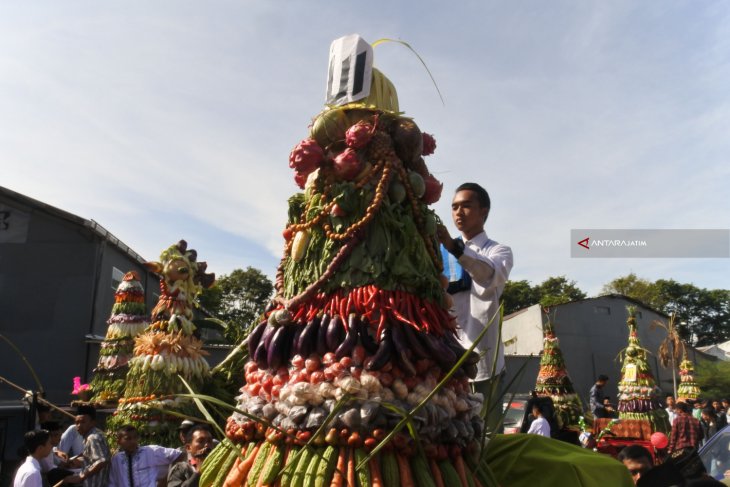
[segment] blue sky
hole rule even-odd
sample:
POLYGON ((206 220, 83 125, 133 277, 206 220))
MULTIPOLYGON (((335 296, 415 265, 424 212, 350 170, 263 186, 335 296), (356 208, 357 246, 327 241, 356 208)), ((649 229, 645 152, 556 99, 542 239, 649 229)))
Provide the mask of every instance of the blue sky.
POLYGON ((408 41, 426 61, 446 99, 443 105, 422 66, 408 50, 393 43, 375 49, 375 63, 397 86, 401 108, 437 140, 438 150, 428 161, 431 171, 445 183, 444 197, 434 208, 447 221, 452 189, 470 179, 488 188, 494 205, 486 229, 494 239, 512 246, 516 258, 512 278, 539 282, 550 275, 566 275, 592 295, 614 277, 633 272, 648 279, 671 278, 709 288, 729 288, 730 259, 659 259, 570 259, 570 228, 728 228, 730 168, 730 5, 725 2, 553 1, 473 2, 283 2, 186 1, 60 2, 50 1, 0 3, 0 184, 101 224, 150 260, 170 244, 184 237, 217 274, 252 265, 273 277, 281 251, 287 198, 296 190, 287 160, 290 149, 306 135, 308 122, 323 106, 328 49, 333 38, 358 32, 369 42, 387 36, 408 41))

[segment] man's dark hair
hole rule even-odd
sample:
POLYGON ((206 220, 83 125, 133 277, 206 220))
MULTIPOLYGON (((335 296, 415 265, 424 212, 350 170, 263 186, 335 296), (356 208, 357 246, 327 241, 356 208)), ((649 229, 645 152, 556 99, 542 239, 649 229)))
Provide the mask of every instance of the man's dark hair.
POLYGON ((688 413, 690 412, 690 406, 685 402, 680 401, 676 403, 675 408, 681 411, 681 412, 688 413))
POLYGON ((124 435, 132 433, 137 434, 138 432, 137 428, 135 426, 128 424, 124 425, 123 425, 116 430, 116 434, 118 438, 124 435))
POLYGON ((87 415, 93 420, 97 419, 96 418, 96 409, 92 406, 86 405, 77 406, 76 415, 87 415))
POLYGON ((477 199, 481 207, 489 209, 491 208, 491 203, 490 198, 487 191, 483 187, 476 183, 467 182, 462 184, 457 188, 455 192, 464 191, 474 191, 477 195, 477 199))
POLYGON ((30 454, 33 454, 40 447, 46 444, 50 437, 48 430, 40 429, 42 430, 37 430, 26 432, 24 436, 24 444, 30 454))
POLYGON ((647 449, 642 446, 638 445, 630 445, 623 448, 618 454, 617 459, 622 462, 627 459, 632 460, 639 460, 643 458, 648 458, 649 464, 653 466, 653 461, 652 457, 650 453, 647 449))
POLYGON ((60 423, 59 423, 55 421, 47 421, 49 422, 44 422, 40 424, 41 429, 46 430, 50 433, 56 431, 60 431, 61 429, 60 423))
POLYGON ((706 414, 712 418, 717 418, 717 416, 716 412, 714 408, 710 406, 711 407, 706 407, 701 411, 706 414))
POLYGON ((604 374, 600 374, 597 379, 597 381, 608 381, 609 379, 609 377, 608 376, 604 374))
POLYGON ((185 438, 186 444, 190 444, 196 431, 205 431, 212 434, 211 430, 207 425, 203 424, 196 424, 189 429, 186 433, 185 438))

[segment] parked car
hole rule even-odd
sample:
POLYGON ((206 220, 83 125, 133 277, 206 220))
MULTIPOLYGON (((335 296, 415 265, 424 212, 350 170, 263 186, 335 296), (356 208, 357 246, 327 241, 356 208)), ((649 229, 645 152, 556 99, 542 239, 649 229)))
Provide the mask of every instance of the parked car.
MULTIPOLYGON (((521 432, 523 424, 526 420, 528 413, 526 409, 530 396, 529 394, 516 394, 511 401, 505 401, 503 404, 503 409, 505 412, 505 417, 503 422, 504 432, 506 434, 513 434, 521 432)), ((505 395, 505 399, 510 399, 509 394, 505 395)))
POLYGON ((709 439, 699 450, 699 454, 708 473, 716 479, 721 480, 726 478, 730 478, 730 426, 726 426, 709 439))
MULTIPOLYGON (((531 408, 533 399, 531 394, 526 394, 505 395, 505 399, 512 399, 503 403, 503 408, 505 412, 505 418, 503 424, 505 434, 524 433, 528 431, 531 420, 531 408)), ((554 417, 554 407, 551 397, 541 396, 536 399, 541 406, 544 415, 550 424, 552 437, 557 437, 558 433, 556 421, 554 417)))

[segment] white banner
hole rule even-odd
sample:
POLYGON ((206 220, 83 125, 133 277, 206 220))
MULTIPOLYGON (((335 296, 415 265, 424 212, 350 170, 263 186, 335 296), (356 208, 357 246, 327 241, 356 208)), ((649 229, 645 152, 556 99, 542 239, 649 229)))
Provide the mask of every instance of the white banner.
POLYGON ((326 99, 326 104, 333 105, 342 105, 365 98, 370 94, 372 76, 373 54, 372 46, 355 33, 338 39, 332 42, 330 50, 326 99))

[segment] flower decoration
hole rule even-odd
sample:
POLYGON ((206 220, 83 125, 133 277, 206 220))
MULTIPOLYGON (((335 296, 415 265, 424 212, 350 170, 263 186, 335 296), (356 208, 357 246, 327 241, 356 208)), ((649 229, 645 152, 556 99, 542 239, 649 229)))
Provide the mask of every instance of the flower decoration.
POLYGON ((77 376, 73 378, 73 386, 72 394, 77 395, 82 392, 85 391, 89 390, 90 388, 89 384, 82 384, 79 376, 77 376))

